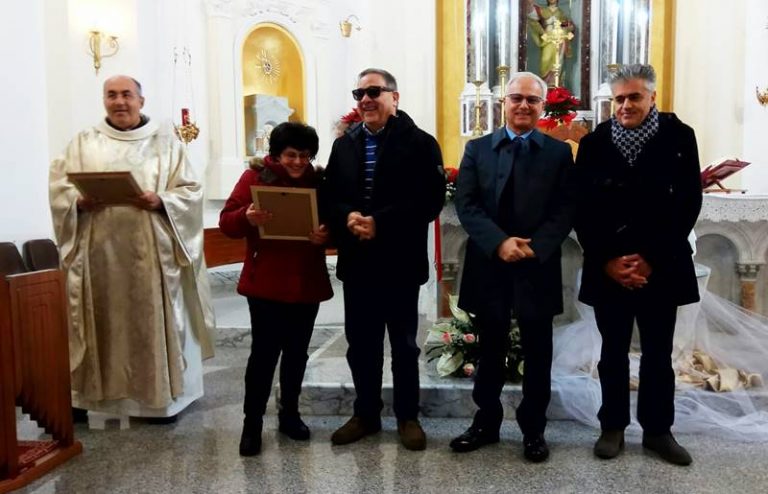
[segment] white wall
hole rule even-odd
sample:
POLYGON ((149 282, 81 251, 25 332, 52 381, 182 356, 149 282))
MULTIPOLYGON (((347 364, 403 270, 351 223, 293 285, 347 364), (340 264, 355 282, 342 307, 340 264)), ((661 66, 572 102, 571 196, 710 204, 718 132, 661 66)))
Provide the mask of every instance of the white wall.
POLYGON ((743 97, 744 117, 743 158, 753 163, 741 173, 742 184, 753 193, 768 194, 768 107, 760 106, 757 100, 755 89, 768 90, 768 27, 768 3, 764 0, 747 0, 745 12, 745 34, 747 39, 745 43, 745 74, 742 91, 743 97))
POLYGON ((765 131, 768 127, 768 109, 759 106, 755 97, 755 85, 768 86, 768 67, 765 50, 768 45, 768 3, 763 0, 737 0, 725 3, 718 0, 677 0, 674 111, 696 131, 702 165, 718 162, 725 158, 739 158, 753 164, 726 182, 727 186, 747 188, 751 194, 768 194, 768 141, 765 131))
POLYGON ((52 228, 48 204, 48 153, 46 79, 43 36, 44 30, 43 0, 28 0, 23 2, 6 2, 0 21, 0 58, 3 67, 0 79, 0 92, 3 96, 3 117, 0 121, 0 134, 3 143, 0 159, 0 241, 13 241, 18 243, 35 238, 52 238, 52 228))

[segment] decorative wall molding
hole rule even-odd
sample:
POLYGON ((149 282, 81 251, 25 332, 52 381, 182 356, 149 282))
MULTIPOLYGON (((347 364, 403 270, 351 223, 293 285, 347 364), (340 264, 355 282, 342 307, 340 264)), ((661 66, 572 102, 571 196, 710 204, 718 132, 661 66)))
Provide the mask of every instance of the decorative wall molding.
POLYGON ((736 222, 740 221, 751 222, 768 221, 768 196, 733 195, 723 196, 709 194, 704 196, 704 200, 701 213, 699 217, 699 221, 706 220, 717 222, 736 222))
POLYGON ((234 0, 205 0, 204 5, 205 3, 206 12, 209 17, 225 17, 229 18, 233 16, 234 0))

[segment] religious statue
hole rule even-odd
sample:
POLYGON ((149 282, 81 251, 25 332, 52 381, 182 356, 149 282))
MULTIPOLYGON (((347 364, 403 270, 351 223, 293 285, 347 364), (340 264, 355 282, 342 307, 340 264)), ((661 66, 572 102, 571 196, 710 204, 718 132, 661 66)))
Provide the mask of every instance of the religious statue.
POLYGON ((571 57, 570 39, 573 38, 574 24, 559 6, 559 0, 547 0, 547 5, 543 6, 530 2, 530 8, 528 12, 528 23, 533 41, 541 50, 539 69, 539 75, 551 86, 559 86, 563 76, 562 68, 564 57, 571 57))

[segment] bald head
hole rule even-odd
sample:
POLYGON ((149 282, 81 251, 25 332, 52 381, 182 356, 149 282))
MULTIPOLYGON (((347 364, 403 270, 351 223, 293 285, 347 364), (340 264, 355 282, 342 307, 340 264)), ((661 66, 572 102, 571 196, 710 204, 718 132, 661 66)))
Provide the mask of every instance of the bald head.
POLYGON ((137 126, 141 120, 141 116, 140 111, 144 104, 144 100, 140 83, 132 77, 121 75, 117 75, 107 79, 104 83, 103 90, 103 100, 109 122, 115 127, 122 130, 128 130, 137 126))
POLYGON ((125 82, 130 81, 135 85, 136 91, 139 96, 142 96, 142 87, 139 81, 130 76, 124 75, 115 75, 105 80, 104 85, 104 91, 106 92, 107 85, 112 82, 119 80, 121 80, 125 82))

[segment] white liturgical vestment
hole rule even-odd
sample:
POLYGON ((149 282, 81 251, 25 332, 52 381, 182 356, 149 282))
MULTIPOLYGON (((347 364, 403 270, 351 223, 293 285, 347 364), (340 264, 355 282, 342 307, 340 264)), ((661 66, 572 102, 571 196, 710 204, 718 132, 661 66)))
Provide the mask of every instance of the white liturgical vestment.
POLYGON ((70 323, 69 343, 73 406, 106 413, 135 416, 172 416, 203 395, 202 360, 213 355, 210 335, 214 322, 203 252, 203 192, 179 140, 150 121, 136 130, 120 131, 103 122, 78 134, 69 144, 63 156, 53 161, 50 171, 50 201, 55 231, 63 269, 66 273, 70 323), (67 172, 127 171, 131 172, 141 189, 155 192, 162 200, 161 210, 149 211, 130 206, 110 206, 93 212, 79 211, 76 202, 81 194, 67 178, 67 172))

